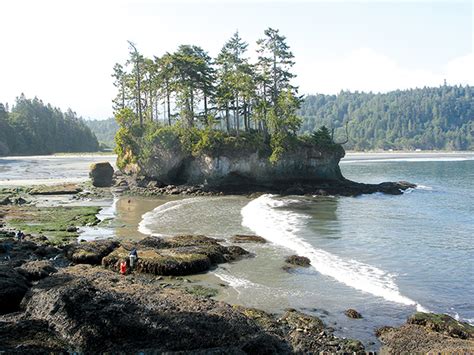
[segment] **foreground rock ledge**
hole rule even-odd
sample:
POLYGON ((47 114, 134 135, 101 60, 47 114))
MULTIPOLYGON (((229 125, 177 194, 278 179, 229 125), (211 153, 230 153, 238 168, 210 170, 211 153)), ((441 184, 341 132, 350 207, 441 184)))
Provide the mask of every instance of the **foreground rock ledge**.
POLYGON ((140 352, 151 353, 165 351, 175 351, 225 353, 293 353, 297 352, 364 353, 364 348, 359 341, 335 338, 323 325, 318 318, 305 315, 296 311, 289 311, 279 319, 264 312, 193 296, 178 289, 161 288, 159 283, 135 276, 119 277, 115 272, 87 265, 78 265, 66 268, 41 281, 30 290, 21 305, 24 312, 0 316, 0 350, 8 352, 23 352, 27 351, 44 352, 74 351, 83 352, 140 352))
POLYGON ((474 354, 474 327, 466 323, 459 322, 447 315, 434 314, 418 312, 409 318, 406 324, 398 328, 388 327, 384 327, 380 329, 376 333, 383 345, 380 351, 383 354, 420 353, 467 354, 474 354))

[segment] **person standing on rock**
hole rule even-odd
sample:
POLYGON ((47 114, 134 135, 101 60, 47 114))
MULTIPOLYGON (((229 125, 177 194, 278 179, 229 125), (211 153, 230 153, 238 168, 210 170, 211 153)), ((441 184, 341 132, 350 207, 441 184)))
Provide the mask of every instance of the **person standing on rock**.
POLYGON ((130 268, 133 269, 135 265, 138 258, 137 251, 137 250, 138 249, 134 248, 130 251, 129 255, 130 263, 130 268))
POLYGON ((19 229, 16 235, 17 238, 19 242, 23 242, 23 241, 25 237, 24 233, 20 230, 19 229))

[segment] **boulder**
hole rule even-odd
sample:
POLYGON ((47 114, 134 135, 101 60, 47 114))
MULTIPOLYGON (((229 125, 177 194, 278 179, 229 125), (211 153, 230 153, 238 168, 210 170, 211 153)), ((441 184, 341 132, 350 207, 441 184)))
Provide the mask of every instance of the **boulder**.
POLYGON ((89 175, 92 181, 92 184, 96 187, 109 187, 112 185, 114 169, 109 162, 100 162, 91 165, 89 175))
POLYGON ((31 281, 36 281, 44 278, 58 271, 57 270, 50 261, 46 260, 42 260, 38 261, 33 261, 27 262, 20 266, 15 269, 27 279, 31 281))
POLYGON ((28 283, 24 276, 17 271, 10 265, 0 265, 0 314, 3 314, 18 311, 21 302, 29 287, 28 283))
POLYGON ((362 318, 362 315, 357 311, 353 309, 347 309, 344 313, 347 317, 355 319, 359 319, 362 318))
POLYGON ((304 267, 309 267, 311 264, 310 259, 306 257, 302 256, 295 255, 291 255, 291 256, 286 257, 285 262, 292 265, 304 267))
POLYGON ((76 264, 85 264, 100 265, 103 257, 107 256, 109 254, 121 245, 117 241, 109 240, 100 240, 102 241, 85 242, 77 244, 72 245, 66 248, 66 255, 69 260, 76 264))

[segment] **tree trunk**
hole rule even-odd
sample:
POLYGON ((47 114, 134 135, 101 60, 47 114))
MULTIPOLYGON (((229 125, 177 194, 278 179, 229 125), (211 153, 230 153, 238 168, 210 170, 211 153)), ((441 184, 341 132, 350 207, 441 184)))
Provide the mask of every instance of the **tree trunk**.
POLYGON ((137 86, 138 106, 138 112, 141 128, 143 125, 142 107, 141 96, 141 81, 139 63, 137 58, 136 64, 137 74, 137 86))
POLYGON ((207 126, 208 123, 208 114, 207 97, 205 93, 204 95, 204 106, 205 122, 207 126))
POLYGON ((227 133, 230 133, 230 118, 229 105, 227 101, 226 103, 225 111, 226 125, 227 133))
POLYGON ((237 94, 235 100, 236 109, 235 107, 236 117, 236 129, 237 133, 236 134, 238 138, 240 134, 240 128, 239 111, 239 99, 237 94))
POLYGON ((167 102, 167 110, 168 120, 169 126, 171 126, 171 122, 170 105, 170 94, 168 89, 167 87, 167 92, 166 96, 167 102))

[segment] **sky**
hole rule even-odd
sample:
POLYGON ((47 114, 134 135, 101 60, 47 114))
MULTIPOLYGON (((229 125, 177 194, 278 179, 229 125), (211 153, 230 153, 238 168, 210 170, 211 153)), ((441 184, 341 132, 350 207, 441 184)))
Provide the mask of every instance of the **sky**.
POLYGON ((0 0, 0 102, 12 104, 22 92, 28 97, 36 96, 49 103, 64 110, 70 108, 85 118, 104 119, 113 116, 111 100, 116 95, 111 76, 114 64, 126 62, 128 54, 127 40, 133 41, 145 56, 157 56, 173 51, 181 44, 196 44, 207 50, 211 56, 216 56, 227 39, 237 30, 249 44, 248 58, 255 58, 256 42, 268 27, 277 28, 284 35, 295 57, 295 84, 299 86, 301 94, 336 94, 342 90, 379 92, 427 86, 439 86, 446 80, 448 84, 474 85, 474 0, 389 1, 381 0, 348 1, 218 0, 197 1, 185 0, 141 0, 0 0))

